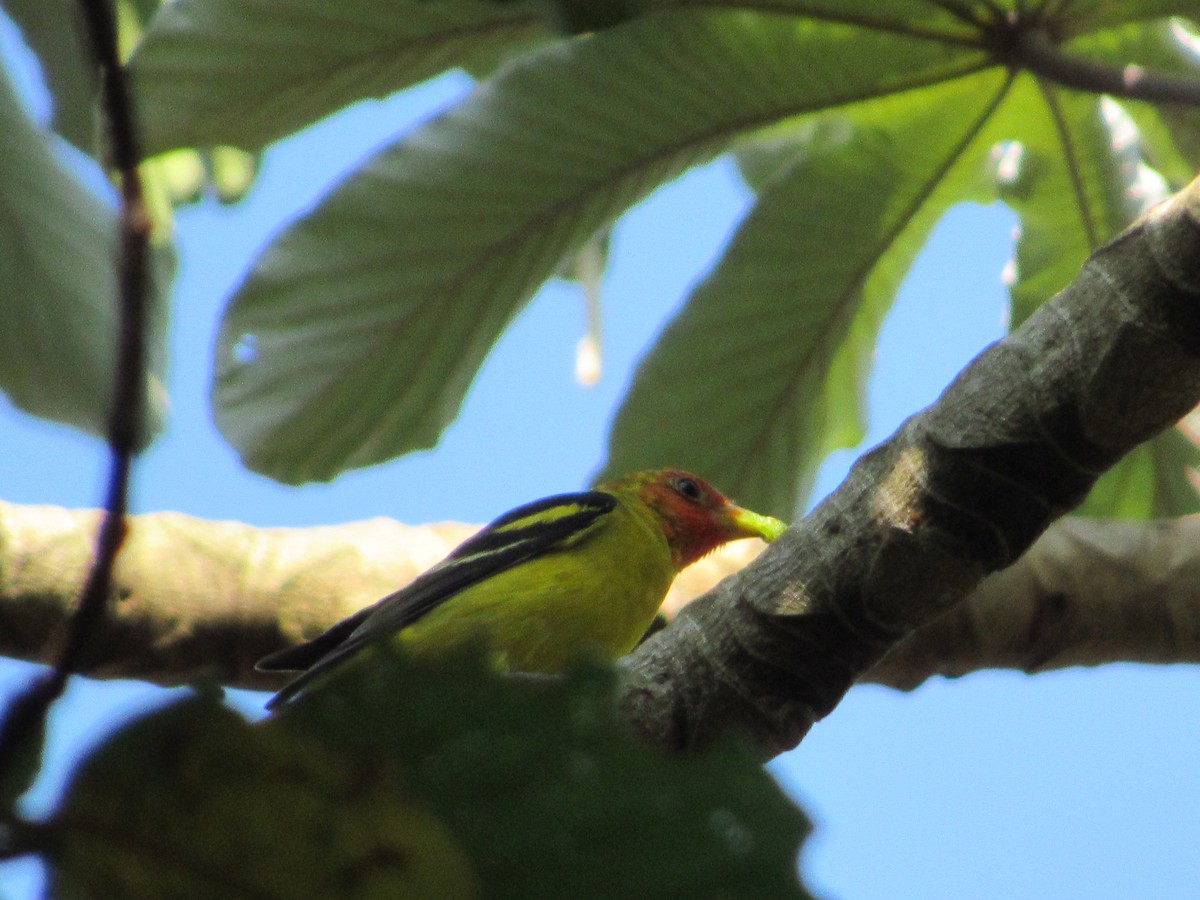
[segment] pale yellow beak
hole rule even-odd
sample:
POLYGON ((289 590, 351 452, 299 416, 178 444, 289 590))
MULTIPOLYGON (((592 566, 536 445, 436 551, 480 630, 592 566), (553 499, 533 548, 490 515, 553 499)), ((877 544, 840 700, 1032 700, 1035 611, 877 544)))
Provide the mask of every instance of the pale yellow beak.
POLYGON ((729 512, 731 521, 737 526, 738 537, 758 537, 769 543, 775 541, 787 528, 787 524, 773 517, 762 515, 732 504, 729 512))

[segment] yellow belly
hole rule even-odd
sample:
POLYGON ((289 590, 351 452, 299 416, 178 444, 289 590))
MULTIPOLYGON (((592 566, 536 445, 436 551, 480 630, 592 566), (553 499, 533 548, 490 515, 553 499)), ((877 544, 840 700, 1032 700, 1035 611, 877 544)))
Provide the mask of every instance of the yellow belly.
POLYGON ((626 517, 626 523, 611 522, 585 538, 587 543, 537 557, 462 591, 401 632, 398 640, 417 656, 437 655, 470 645, 485 645, 501 666, 511 671, 560 672, 586 660, 612 660, 631 651, 650 625, 676 573, 663 533, 621 507, 610 515, 626 517))

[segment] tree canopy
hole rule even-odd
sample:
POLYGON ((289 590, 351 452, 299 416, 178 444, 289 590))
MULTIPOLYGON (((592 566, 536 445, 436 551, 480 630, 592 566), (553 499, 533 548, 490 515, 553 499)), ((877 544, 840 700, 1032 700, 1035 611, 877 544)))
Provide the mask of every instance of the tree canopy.
MULTIPOLYGON (((603 272, 609 229, 633 204, 695 165, 731 153, 755 198, 727 246, 643 361, 612 426, 605 474, 666 465, 696 470, 751 507, 789 518, 804 505, 821 459, 862 439, 864 388, 881 322, 931 229, 956 203, 1002 199, 1020 218, 1010 283, 1013 334, 981 355, 934 405, 861 461, 844 486, 757 562, 682 613, 688 625, 657 633, 613 676, 587 672, 561 683, 508 683, 471 664, 431 673, 385 659, 360 690, 253 726, 221 707, 212 688, 124 726, 78 768, 60 808, 44 820, 21 817, 11 805, 34 777, 50 688, 11 705, 0 734, 6 854, 35 854, 49 862, 54 896, 675 896, 807 896, 793 870, 806 822, 761 770, 761 759, 795 745, 859 678, 885 667, 996 571, 1011 565, 1065 512, 1141 521, 1196 512, 1196 442, 1172 425, 1200 402, 1200 322, 1192 311, 1200 285, 1200 54, 1192 1, 1030 3, 1019 0, 621 0, 398 0, 392 3, 230 0, 118 0, 119 44, 104 32, 108 3, 2 1, 40 63, 54 108, 48 128, 32 119, 7 80, 0 90, 0 268, 5 277, 0 387, 23 410, 109 437, 121 462, 163 427, 172 209, 209 190, 234 203, 250 186, 262 148, 350 104, 395 93, 456 67, 478 80, 466 98, 372 156, 265 249, 227 304, 213 358, 212 404, 217 425, 248 468, 287 483, 319 481, 437 444, 496 340, 545 281, 564 277, 593 288, 603 272), (111 167, 121 198, 115 209, 83 184, 59 140, 111 167)), ((84 664, 89 621, 77 617, 49 684, 84 664)), ((101 551, 86 609, 102 620, 113 558, 101 551)), ((109 550, 121 545, 124 481, 113 478, 109 550)), ((1112 658, 1137 658, 1144 645, 1117 637, 1112 658)), ((1178 639, 1167 658, 1196 661, 1196 643, 1178 639)), ((268 642, 299 637, 258 623, 268 642)))

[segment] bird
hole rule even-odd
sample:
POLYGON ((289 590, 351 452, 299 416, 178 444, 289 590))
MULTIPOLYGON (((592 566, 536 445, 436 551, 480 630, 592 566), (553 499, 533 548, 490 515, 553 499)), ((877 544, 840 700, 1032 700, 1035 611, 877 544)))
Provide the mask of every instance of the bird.
POLYGON ((559 494, 521 506, 500 516, 411 583, 341 621, 308 642, 270 654, 257 663, 258 670, 302 672, 266 703, 271 711, 316 688, 368 647, 391 638, 415 658, 431 658, 472 645, 482 645, 499 670, 512 673, 561 673, 584 662, 614 660, 630 652, 647 633, 677 572, 727 542, 752 536, 771 542, 787 528, 783 521, 739 507, 698 476, 677 469, 637 471, 582 492, 559 494))

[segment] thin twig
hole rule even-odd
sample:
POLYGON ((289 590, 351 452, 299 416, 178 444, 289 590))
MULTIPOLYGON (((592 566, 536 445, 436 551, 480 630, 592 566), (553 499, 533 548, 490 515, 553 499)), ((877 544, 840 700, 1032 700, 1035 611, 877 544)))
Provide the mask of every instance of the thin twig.
POLYGON ((1093 93, 1105 93, 1117 97, 1151 102, 1200 106, 1200 78, 1181 76, 1149 71, 1135 65, 1119 66, 1102 63, 1067 54, 1040 29, 1029 29, 1013 42, 1004 55, 1005 62, 1063 86, 1093 93))
POLYGON ((42 725, 52 703, 62 694, 70 674, 76 669, 81 652, 103 618, 115 561, 125 536, 125 519, 131 465, 142 435, 150 223, 136 166, 140 156, 130 98, 118 55, 115 20, 111 5, 105 0, 79 0, 96 64, 101 72, 101 102, 109 130, 112 156, 120 184, 121 202, 118 272, 118 341, 113 392, 108 431, 111 465, 104 516, 96 541, 95 559, 53 671, 36 681, 12 703, 0 728, 0 774, 9 772, 14 759, 42 725))

